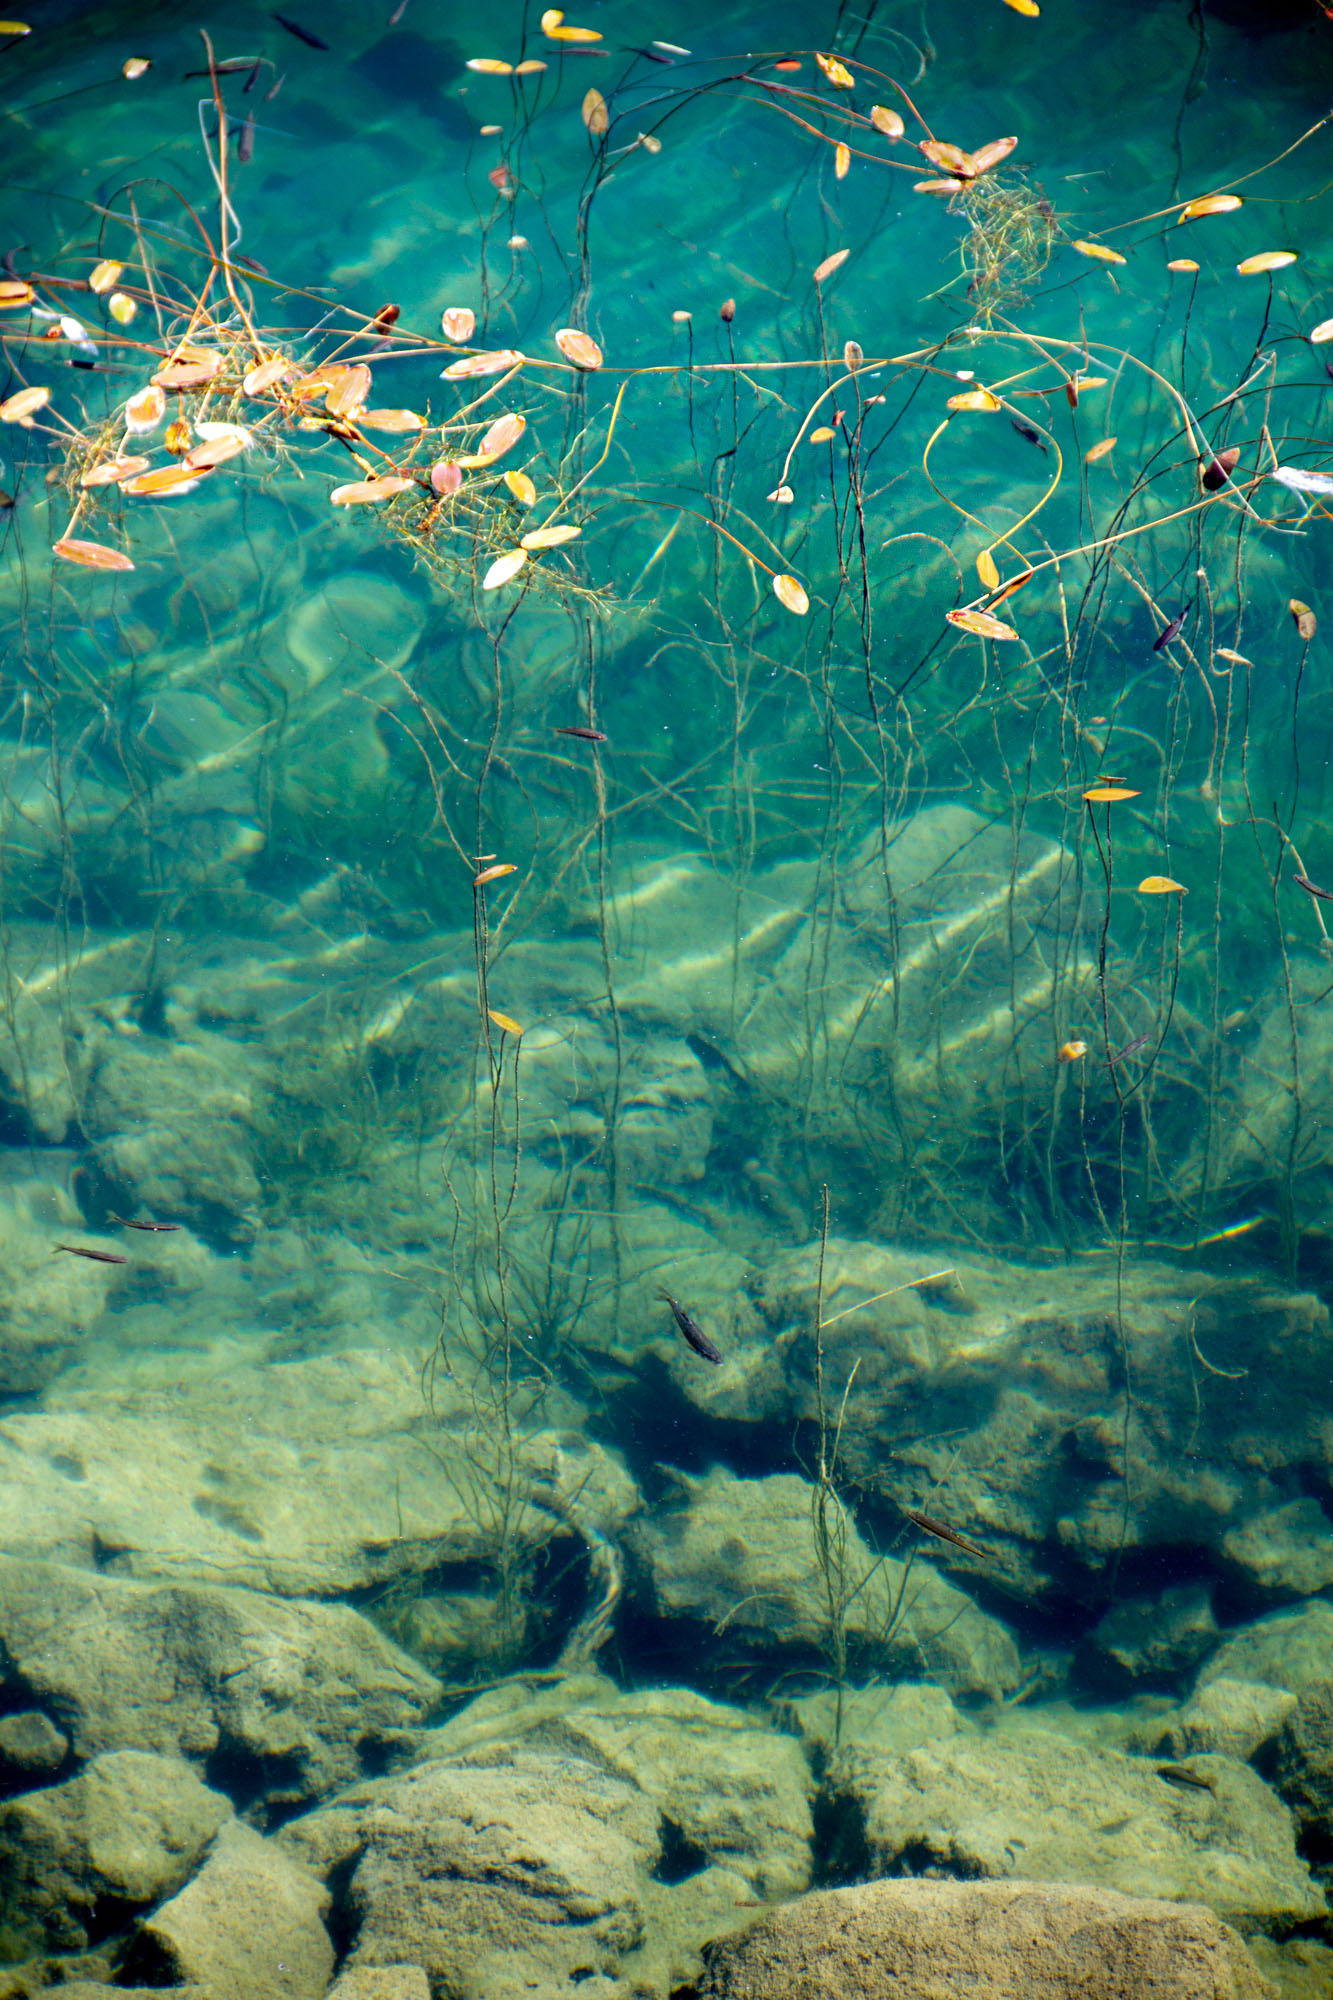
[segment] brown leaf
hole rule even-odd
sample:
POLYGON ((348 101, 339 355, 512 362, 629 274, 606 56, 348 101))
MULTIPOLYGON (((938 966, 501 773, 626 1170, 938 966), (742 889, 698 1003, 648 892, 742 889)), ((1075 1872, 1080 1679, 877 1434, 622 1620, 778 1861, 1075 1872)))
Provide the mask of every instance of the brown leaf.
POLYGON ((583 331, 573 328, 562 328, 557 331, 554 337, 557 345, 563 355, 581 370, 592 371, 602 367, 604 358, 602 351, 595 341, 583 331))
POLYGON ((869 114, 872 124, 876 130, 891 138, 899 138, 904 135, 905 127, 901 116, 894 110, 878 105, 872 105, 869 114))
POLYGON ((1295 621, 1300 638, 1307 643, 1314 638, 1317 628, 1317 618, 1310 606, 1293 597, 1289 602, 1289 609, 1295 621))

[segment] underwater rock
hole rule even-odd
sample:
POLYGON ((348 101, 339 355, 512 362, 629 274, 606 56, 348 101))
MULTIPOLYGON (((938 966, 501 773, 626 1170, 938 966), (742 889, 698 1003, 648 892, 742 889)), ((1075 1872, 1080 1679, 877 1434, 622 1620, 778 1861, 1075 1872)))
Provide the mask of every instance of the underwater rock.
POLYGON ((282 1600, 235 1588, 197 1584, 143 1584, 110 1574, 0 1556, 0 1651, 6 1700, 48 1708, 60 1717, 80 1758, 130 1747, 206 1762, 214 1785, 232 1784, 242 1802, 271 1809, 307 1804, 359 1776, 366 1764, 411 1746, 422 1716, 439 1695, 439 1685, 350 1606, 282 1600))
POLYGON ((657 1808, 675 1855, 673 1880, 721 1866, 750 1893, 769 1899, 798 1893, 810 1884, 813 1779, 797 1744, 744 1710, 712 1701, 683 1686, 621 1691, 600 1676, 580 1675, 541 1689, 507 1686, 481 1694, 444 1725, 425 1734, 416 1763, 503 1744, 559 1752, 584 1760, 643 1792, 657 1808))
POLYGON ((1317 1500, 1310 1496, 1255 1516, 1228 1534, 1222 1542, 1223 1559, 1255 1596, 1291 1598, 1313 1597, 1333 1584, 1333 1526, 1317 1500))
POLYGON ((1157 1763, 1056 1734, 1015 1715, 1001 1731, 970 1730, 899 1753, 845 1741, 827 1776, 832 1811, 857 1820, 869 1870, 885 1875, 912 1869, 980 1877, 1100 1883, 1129 1895, 1155 1894, 1174 1900, 1204 1902, 1239 1929, 1283 1932, 1325 1914, 1325 1899, 1297 1853, 1292 1815, 1251 1768, 1227 1757, 1195 1755, 1188 1766, 1202 1782, 1193 1787, 1162 1778, 1157 1763))
POLYGON ((1083 1886, 1060 1887, 1020 1879, 1011 1882, 881 1881, 809 1895, 772 1913, 738 1937, 711 1950, 699 2000, 937 2000, 942 1994, 975 1994, 978 2000, 1135 2000, 1275 2000, 1276 1990, 1259 1974, 1240 1937, 1206 1909, 1083 1886))
POLYGON ((0 1894, 7 1954, 80 1951, 125 1928, 134 1913, 181 1889, 232 1809, 228 1799, 204 1786, 190 1766, 179 1759, 126 1749, 95 1756, 81 1773, 62 1785, 28 1793, 0 1807, 0 1894))
POLYGON ((832 1691, 777 1703, 777 1718, 799 1736, 808 1754, 826 1761, 838 1748, 838 1712, 841 1707, 841 1738, 867 1748, 904 1752, 923 1742, 946 1739, 971 1726, 943 1690, 928 1683, 901 1682, 896 1685, 844 1689, 840 1701, 832 1691))
POLYGON ((1333 1675, 1333 1604, 1318 1600, 1301 1607, 1276 1612, 1229 1634, 1202 1670, 1199 1678, 1201 1687, 1220 1679, 1254 1682, 1299 1695, 1333 1675))
MULTIPOLYGON (((812 1521, 813 1487, 793 1474, 744 1481, 718 1467, 700 1480, 677 1474, 681 1497, 632 1523, 630 1539, 646 1609, 664 1621, 690 1621, 707 1653, 721 1659, 738 1650, 771 1658, 790 1653, 827 1657, 830 1640, 825 1590, 812 1521)), ((904 1591, 904 1564, 874 1555, 847 1518, 844 1572, 847 1636, 854 1657, 868 1665, 925 1669, 952 1691, 1000 1694, 1016 1686, 1022 1676, 1016 1645, 1005 1627, 939 1576, 929 1560, 917 1560, 904 1591)), ((689 1643, 677 1629, 673 1644, 689 1643)))
POLYGON ((1277 1737, 1285 1720, 1296 1710, 1298 1697, 1286 1690, 1222 1676, 1202 1683, 1183 1707, 1166 1720, 1153 1747, 1178 1757, 1197 1751, 1217 1752, 1248 1761, 1277 1737))
POLYGON ((31 1710, 12 1713, 0 1718, 0 1783, 15 1788, 58 1769, 69 1754, 69 1741, 41 1711, 31 1710))
POLYGON ((571 1143, 584 1152, 604 1146, 610 1106, 616 1104, 617 1170, 625 1185, 668 1186, 697 1181, 705 1175, 712 1138, 710 1082, 698 1057, 682 1038, 651 1030, 626 1039, 620 1057, 608 1027, 569 1014, 544 1020, 525 1034, 523 1048, 525 1119, 532 1134, 527 1144, 559 1165, 571 1143))
POLYGON ((55 1251, 58 1241, 77 1241, 85 1226, 72 1198, 62 1186, 39 1181, 28 1186, 0 1189, 0 1236, 6 1247, 0 1266, 0 1397, 28 1396, 43 1389, 59 1375, 102 1312, 118 1277, 117 1268, 55 1251))
POLYGON ((334 1951, 322 1920, 329 1905, 328 1893, 294 1855, 241 1822, 225 1823, 202 1869, 180 1893, 160 1907, 143 1926, 128 1955, 125 1973, 132 1978, 148 1978, 158 1987, 196 1981, 215 2000, 323 2000, 334 1968, 334 1951))
POLYGON ((1220 1635, 1212 1610, 1210 1589, 1204 1584, 1185 1584, 1165 1590, 1157 1598, 1128 1599, 1111 1607, 1090 1635, 1086 1645, 1093 1672, 1121 1687, 1136 1682, 1169 1683, 1194 1670, 1217 1645, 1220 1635))
POLYGON ((426 1971, 421 1966, 403 1965, 367 1967, 342 1973, 329 1990, 326 2000, 432 2000, 426 1971))
POLYGON ((658 1814, 638 1790, 575 1757, 481 1750, 459 1760, 433 1761, 396 1776, 363 1784, 283 1828, 276 1841, 322 1876, 347 1875, 343 1922, 354 1938, 345 1960, 349 1969, 408 1962, 421 1965, 441 1991, 479 1994, 489 1990, 488 1966, 503 1975, 506 1958, 525 1954, 558 1989, 571 1980, 581 1993, 597 1974, 613 1974, 623 1956, 639 1943, 644 1929, 643 1881, 658 1855, 658 1814))

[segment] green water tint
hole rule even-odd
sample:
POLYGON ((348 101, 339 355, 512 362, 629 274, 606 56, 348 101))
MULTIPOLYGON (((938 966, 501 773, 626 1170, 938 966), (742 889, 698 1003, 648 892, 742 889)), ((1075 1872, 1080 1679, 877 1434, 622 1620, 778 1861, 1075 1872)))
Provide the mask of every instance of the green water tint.
MULTIPOLYGON (((440 1317, 428 1397, 468 1387, 474 1506, 500 1549, 500 1656, 519 1657, 534 1579, 526 1443, 572 1393, 598 1407, 669 1327, 653 1295, 663 1278, 721 1339, 747 1263, 814 1240, 825 1188, 834 1236, 910 1244, 891 1272, 839 1279, 836 1317, 964 1258, 1086 1259, 1113 1294, 1136 1247, 1246 1259, 1288 1275, 1324 1267, 1330 974, 1320 908, 1291 878, 1327 881, 1324 632, 1302 639, 1287 601, 1320 607, 1326 518, 1266 472, 1324 464, 1323 242, 1330 218, 1317 91, 1333 32, 1259 42, 1167 9, 1113 19, 873 9, 820 24, 856 88, 823 77, 801 12, 580 13, 605 55, 564 54, 521 16, 414 6, 394 31, 362 15, 320 17, 328 55, 239 10, 213 31, 217 58, 264 54, 286 81, 222 79, 233 134, 254 110, 254 159, 228 162, 229 217, 220 219, 202 45, 176 16, 37 31, 8 57, 5 228, 44 305, 83 321, 102 372, 78 373, 20 309, 4 315, 12 382, 51 387, 34 429, 9 426, 7 769, 0 817, 10 1138, 40 1148, 94 1140, 77 1180, 90 1227, 137 1201, 239 1247, 274 1229, 339 1230, 440 1317), (181 498, 129 500, 78 483, 120 436, 115 411, 184 336, 224 357, 207 415, 254 427, 256 444, 181 498), (271 350, 308 372, 331 359, 371 361, 374 407, 419 411, 428 433, 335 438, 301 423, 323 405, 244 395, 240 377, 271 350), (150 1059, 108 1106, 104 1037, 180 1039, 185 1098, 217 1103, 228 1066, 245 1084, 195 1171, 153 1167, 163 1085, 150 1059), (381 506, 331 507, 338 483, 469 452, 502 411, 526 417, 522 440, 451 502, 416 487, 381 506), (922 193, 917 106, 936 137, 971 148, 1016 132, 1017 151, 953 201, 922 193), (995 611, 1017 637, 992 643, 945 621, 993 601, 976 568, 985 551, 1002 579, 1033 578, 995 611), (552 519, 582 531, 487 591, 489 566, 552 519), (133 559, 117 576, 50 559, 77 505, 73 533, 133 559), (523 353, 510 378, 442 383, 440 370, 475 347, 523 353), (122 330, 81 284, 104 257, 139 310, 122 330), (1236 183, 1240 212, 1177 224, 1184 201, 1236 183), (471 56, 549 63, 524 81, 468 73, 471 56), (1242 257, 1288 246, 1301 258, 1272 277, 1235 275, 1242 257), (571 367, 553 335, 586 328, 606 365, 571 367), (1200 453, 1241 452, 1223 491, 1200 491, 1200 453), (662 65, 624 51, 653 33, 692 51, 662 65), (461 349, 438 332, 444 307, 478 315, 461 349), (1100 266, 1069 248, 1073 238, 1111 245, 1127 261, 1100 266), (1137 796, 1090 807, 1083 794, 1109 776, 1137 796), (902 113, 902 142, 872 128, 874 102, 902 113), (809 611, 789 610, 772 577, 798 578, 809 611), (519 506, 503 471, 529 475, 537 504, 519 506), (580 110, 594 86, 608 107, 604 134, 580 110), (981 384, 1000 408, 948 411, 981 384), (387 350, 371 322, 398 305, 387 350)), ((848 1567, 842 1346, 817 1407, 817 1528, 834 1632, 869 1585, 848 1567)), ((320 1344, 318 1305, 288 1351, 320 1344)), ((165 463, 160 430, 128 446, 165 463)))

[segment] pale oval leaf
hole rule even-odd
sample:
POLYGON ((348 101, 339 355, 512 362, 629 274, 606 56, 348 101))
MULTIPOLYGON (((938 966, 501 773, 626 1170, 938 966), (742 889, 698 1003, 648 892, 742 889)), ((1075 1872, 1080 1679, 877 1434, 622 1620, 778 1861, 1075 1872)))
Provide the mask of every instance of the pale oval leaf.
POLYGON ((528 562, 527 550, 519 546, 497 558, 490 565, 482 579, 482 588, 486 590, 496 589, 514 579, 528 562))
POLYGON ((461 357, 442 371, 442 379, 458 379, 487 377, 521 365, 525 357, 518 350, 502 349, 461 357))
POLYGON ((844 143, 839 142, 835 147, 835 158, 834 165, 835 177, 840 180, 846 178, 851 166, 851 155, 850 148, 844 143))
POLYGON ((14 310, 29 304, 35 299, 36 294, 33 286, 26 281, 15 279, 0 280, 0 310, 14 310))
POLYGON ((324 371, 328 384, 325 396, 325 408, 334 416, 347 417, 362 407, 371 388, 372 377, 370 368, 363 363, 341 365, 324 371))
POLYGON ((143 433, 156 428, 163 418, 166 406, 164 393, 160 387, 149 385, 137 392, 129 398, 124 406, 123 415, 127 431, 131 433, 143 433))
POLYGON ((205 472, 178 463, 149 470, 122 481, 120 487, 122 492, 139 497, 181 497, 197 488, 206 476, 205 472))
POLYGON ((805 615, 809 608, 809 599, 806 591, 798 579, 790 574, 780 574, 773 577, 772 586, 774 593, 785 608, 797 615, 805 615))
POLYGON ((1160 875, 1148 875, 1138 883, 1138 893, 1150 895, 1158 895, 1174 893, 1186 893, 1185 886, 1172 878, 1160 875))
POLYGON ((88 280, 90 290, 97 294, 109 292, 117 283, 123 272, 123 265, 113 260, 103 260, 95 266, 88 280))
POLYGON ((474 72, 487 75, 508 76, 514 74, 514 65, 500 59, 486 58, 475 58, 466 60, 465 67, 474 72))
POLYGON ((520 471, 510 470, 503 475, 505 485, 516 502, 526 508, 533 507, 537 498, 537 490, 533 481, 527 474, 520 471))
POLYGON ((558 547, 581 536, 581 528, 572 524, 557 524, 530 532, 522 537, 520 545, 522 549, 530 551, 558 547))
POLYGON ((817 285, 822 283, 843 265, 851 253, 849 248, 843 248, 829 255, 816 267, 812 275, 813 282, 817 285))
POLYGON ((947 398, 946 408, 955 411, 996 412, 1002 407, 1001 400, 984 387, 978 387, 947 398))
POLYGON ((1237 274, 1243 275, 1265 274, 1285 267, 1297 261, 1298 253, 1286 250, 1257 253, 1241 261, 1236 267, 1237 274))
POLYGON ((151 461, 141 456, 127 456, 105 460, 87 469, 81 476, 80 485, 86 488, 94 488, 109 484, 114 484, 148 469, 151 461))
POLYGON ((980 582, 987 591, 993 591, 998 587, 1000 579, 997 566, 989 549, 983 549, 976 559, 976 568, 980 582))
POLYGON ((274 354, 250 369, 243 378, 242 387, 246 394, 257 395, 271 388, 293 370, 293 364, 283 356, 274 354))
POLYGON ((413 488, 416 482, 399 475, 388 475, 380 478, 348 483, 336 487, 330 494, 331 505, 343 505, 376 504, 390 499, 413 488))
POLYGON ((475 329, 475 315, 471 309, 463 307, 450 307, 442 313, 442 329, 446 337, 453 342, 460 344, 470 339, 475 329))
POLYGON ((135 566, 131 559, 120 551, 92 541, 67 537, 53 543, 53 554, 63 560, 83 566, 104 571, 131 571, 135 566))
POLYGON ((595 341, 583 331, 573 328, 561 328, 554 334, 555 341, 562 354, 576 366, 586 371, 596 370, 602 366, 604 358, 602 351, 595 341))
POLYGON ((1216 214, 1232 212, 1242 207, 1242 198, 1234 194, 1215 194, 1194 199, 1183 207, 1178 218, 1180 223, 1216 214))
POLYGON ((975 635, 998 641, 1015 640, 1020 636, 1016 630, 983 611, 962 609, 946 613, 946 620, 955 627, 975 635))
POLYGON ((358 429, 390 434, 409 434, 425 429, 425 419, 416 412, 406 409, 365 409, 358 412, 355 419, 358 429))
POLYGON ((1008 136, 992 142, 976 150, 972 155, 975 175, 980 175, 991 170, 1012 153, 1018 143, 1017 136, 1008 136))
POLYGON ((1070 247, 1084 257, 1109 264, 1123 265, 1128 261, 1122 254, 1102 244, 1082 239, 1072 240, 1070 247))
POLYGON ((594 87, 585 92, 581 108, 583 121, 589 133, 595 136, 602 136, 608 131, 610 122, 607 102, 599 91, 594 87))
POLYGON ((1084 455, 1085 464, 1092 465, 1104 458, 1114 449, 1117 441, 1116 437, 1112 436, 1099 441, 1091 447, 1084 455))
POLYGON ((137 300, 126 294, 118 291, 112 293, 108 300, 108 311, 118 324, 127 325, 132 321, 138 310, 137 300))
POLYGON ((964 180, 974 178, 978 171, 974 156, 957 146, 944 142, 929 140, 919 143, 919 149, 931 164, 950 175, 964 180))
POLYGON ((50 397, 50 388, 45 386, 29 386, 18 391, 0 403, 0 422, 12 422, 28 427, 36 413, 48 404, 50 397))
POLYGON ((442 460, 432 466, 429 477, 432 490, 439 498, 449 498, 456 494, 462 487, 462 472, 457 462, 442 460))
POLYGON ((905 131, 904 121, 896 110, 877 105, 872 105, 869 114, 872 124, 877 131, 891 138, 901 138, 905 131))

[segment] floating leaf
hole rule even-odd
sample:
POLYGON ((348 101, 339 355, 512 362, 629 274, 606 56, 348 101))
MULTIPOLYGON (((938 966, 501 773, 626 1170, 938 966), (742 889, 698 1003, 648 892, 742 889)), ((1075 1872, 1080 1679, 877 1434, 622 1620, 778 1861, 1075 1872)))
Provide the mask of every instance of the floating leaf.
POLYGON ((830 55, 816 53, 815 58, 817 64, 825 76, 835 87, 850 90, 855 88, 855 78, 842 62, 830 55))
POLYGON ((583 532, 582 528, 576 528, 572 521, 559 521, 551 528, 534 528, 530 534, 524 536, 518 547, 524 549, 559 549, 567 542, 576 541, 583 532))
POLYGON ((561 328, 554 334, 555 341, 562 354, 579 368, 586 371, 596 370, 602 366, 604 357, 601 348, 586 333, 574 328, 561 328))
POLYGON ((574 43, 599 41, 603 38, 599 31, 566 25, 561 10, 548 9, 541 17, 542 31, 549 39, 574 43))
POLYGON ((1012 577, 997 590, 990 601, 990 609, 1003 602, 1026 586, 1034 573, 1032 569, 1028 568, 1012 577))
POLYGON ((1311 607, 1299 600, 1292 598, 1289 602, 1289 609, 1295 621, 1299 637, 1306 642, 1312 641, 1317 629, 1317 618, 1311 607))
POLYGON ((12 310, 21 308, 32 302, 35 297, 35 289, 28 281, 7 278, 0 281, 0 310, 12 310))
POLYGON ((1016 148, 1018 141, 1016 136, 1008 136, 992 142, 974 152, 972 156, 975 174, 980 175, 991 170, 1010 154, 1016 148))
POLYGON ((409 434, 425 429, 425 419, 416 412, 406 409, 374 409, 360 411, 355 418, 358 429, 390 434, 409 434))
POLYGON ((655 155, 661 152, 661 141, 653 134, 638 133, 637 144, 645 150, 655 155))
POLYGON ((88 468, 81 476, 80 485, 86 488, 93 488, 115 483, 148 469, 151 461, 141 456, 127 456, 105 460, 88 468))
POLYGON ((536 59, 528 59, 516 66, 514 72, 515 76, 521 77, 545 72, 548 66, 544 61, 536 59))
POLYGON ((1196 272, 1201 268, 1195 259, 1173 259, 1168 262, 1167 269, 1174 272, 1196 272))
POLYGON ((841 267, 850 255, 850 249, 844 248, 829 255, 816 267, 812 275, 813 281, 816 285, 822 284, 825 280, 841 267))
POLYGON ((490 75, 509 76, 514 73, 514 66, 504 60, 489 58, 475 58, 466 60, 465 67, 474 72, 490 75))
POLYGON ((976 568, 980 582, 987 591, 993 591, 998 587, 1000 579, 996 564, 989 549, 984 549, 976 559, 976 568))
POLYGON ((463 357, 448 366, 442 373, 442 379, 458 379, 484 377, 500 373, 522 364, 525 357, 517 350, 503 349, 479 353, 463 357))
POLYGON ((198 421, 195 426, 195 433, 202 440, 209 441, 234 438, 244 450, 253 447, 253 434, 246 426, 223 420, 198 421))
POLYGON ((840 180, 846 178, 851 166, 851 153, 849 147, 844 143, 838 143, 835 148, 835 160, 834 165, 835 177, 840 180))
POLYGON ((860 344, 852 339, 844 342, 843 357, 844 366, 851 372, 857 371, 864 364, 864 353, 860 344))
POLYGON ((131 396, 124 406, 123 415, 127 431, 134 434, 142 433, 155 429, 165 414, 165 396, 162 389, 156 386, 147 386, 131 396))
POLYGON ((1149 875, 1138 883, 1138 893, 1153 895, 1176 893, 1186 893, 1185 886, 1171 878, 1159 875, 1149 875))
POLYGON ((1311 344, 1322 344, 1333 339, 1333 319, 1328 319, 1317 324, 1311 331, 1307 337, 1311 344))
POLYGON ((471 309, 463 307, 452 307, 445 310, 442 315, 442 329, 445 335, 450 341, 460 344, 469 340, 475 329, 475 315, 471 309))
POLYGON ((1115 265, 1124 265, 1127 260, 1122 254, 1102 244, 1081 239, 1072 240, 1070 247, 1078 253, 1087 258, 1115 265))
POLYGON ((495 1009, 487 1008, 488 1018, 503 1032, 516 1036, 521 1036, 524 1031, 523 1026, 507 1014, 495 1009))
POLYGON ((836 430, 832 427, 825 425, 816 427, 809 433, 808 441, 812 444, 818 444, 830 441, 837 436, 836 430))
POLYGON ((1108 785, 1099 785, 1086 790, 1082 796, 1088 803, 1110 803, 1123 802, 1142 795, 1139 791, 1120 786, 1108 785))
POLYGON ((101 294, 110 291, 120 278, 124 268, 122 264, 113 260, 103 260, 95 266, 88 280, 90 290, 97 294, 101 294))
POLYGON ((797 578, 789 574, 781 574, 773 576, 772 583, 773 591, 785 608, 797 615, 805 615, 810 607, 807 593, 797 578))
POLYGON ((778 504, 787 505, 792 504, 794 497, 793 489, 789 485, 783 484, 769 493, 766 497, 769 501, 778 504))
POLYGON ((108 311, 118 324, 127 325, 132 321, 138 310, 137 301, 125 293, 117 291, 112 293, 108 301, 108 311))
POLYGON ((31 31, 30 24, 14 20, 0 21, 0 35, 15 37, 27 36, 31 31))
POLYGON ((1298 253, 1284 250, 1261 252, 1242 260, 1236 267, 1237 275, 1252 275, 1268 273, 1287 266, 1297 261, 1298 253))
POLYGON ((293 364, 282 355, 273 355, 253 367, 243 377, 242 388, 247 395, 257 395, 269 389, 292 371, 293 364))
POLYGON ((519 505, 529 509, 535 504, 537 497, 537 490, 531 478, 523 472, 510 470, 503 475, 505 484, 512 496, 519 505))
POLYGON ((913 191, 952 195, 962 191, 965 182, 956 178, 944 178, 919 181, 913 184, 913 191))
POLYGON ((151 68, 151 59, 140 57, 130 57, 122 65, 122 76, 127 80, 133 81, 137 80, 151 68))
POLYGON ((979 636, 998 641, 1019 639, 1018 631, 983 611, 963 609, 947 612, 946 621, 957 628, 979 636))
POLYGON ((585 92, 581 108, 583 121, 589 133, 595 136, 605 135, 609 128, 609 113, 606 101, 600 92, 594 87, 585 92))
POLYGON ((493 560, 482 579, 482 589, 492 590, 502 586, 517 576, 527 563, 528 555, 525 549, 518 547, 493 560))
POLYGON ((30 386, 18 391, 0 403, 0 422, 12 422, 30 428, 34 415, 50 401, 50 389, 45 386, 30 386))
POLYGON ((736 310, 736 302, 734 298, 726 298, 719 309, 719 317, 724 324, 730 324, 734 321, 736 310))
POLYGON ((1177 219, 1181 223, 1215 214, 1231 212, 1242 207, 1242 198, 1234 194, 1216 194, 1197 198, 1186 204, 1177 219))
POLYGON ((919 149, 931 164, 951 175, 965 180, 974 178, 978 170, 973 156, 963 149, 949 143, 929 140, 919 143, 919 149))
POLYGON ((191 441, 190 425, 182 419, 178 418, 168 425, 163 438, 163 443, 166 449, 174 454, 183 453, 189 449, 191 441))
POLYGON ((956 411, 971 411, 994 412, 1002 408, 1001 400, 983 386, 957 394, 947 399, 946 408, 956 411))
POLYGON ((474 878, 472 886, 476 888, 485 886, 493 881, 518 871, 517 865, 509 863, 498 863, 481 870, 474 878))
POLYGON ((159 467, 136 475, 121 484, 120 491, 139 497, 181 497, 197 488, 207 474, 202 471, 180 464, 159 467))
POLYGON ((1090 465, 1098 462, 1109 454, 1114 448, 1118 439, 1113 436, 1104 439, 1093 445, 1084 455, 1084 463, 1090 465))
POLYGON ((549 35, 554 27, 558 27, 564 20, 563 10, 547 9, 540 18, 540 27, 542 32, 549 35))
POLYGON ((176 393, 204 386, 214 378, 221 368, 221 356, 214 354, 204 360, 178 359, 168 361, 151 376, 151 382, 160 388, 176 393))
POLYGON ((188 451, 180 461, 183 467, 201 471, 211 470, 246 451, 249 447, 250 438, 234 433, 204 439, 188 451))
POLYGON ((1229 447, 1209 459, 1200 459, 1202 486, 1209 491, 1216 491, 1225 486, 1240 459, 1241 451, 1240 447, 1229 447))
POLYGON ((457 462, 464 469, 483 468, 493 463, 518 442, 526 428, 526 418, 508 412, 494 421, 483 436, 475 453, 460 458, 457 462))
POLYGON ((1040 8, 1036 0, 1005 0, 1005 4, 1009 6, 1012 10, 1028 18, 1037 18, 1040 14, 1040 8))
POLYGON ((897 139, 904 135, 905 127, 902 118, 895 110, 878 105, 872 105, 869 114, 873 127, 886 136, 897 139))
POLYGON ((441 499, 452 497, 459 491, 462 485, 462 472, 457 463, 443 459, 432 466, 429 477, 432 491, 441 499))
POLYGON ((1296 467, 1278 466, 1273 469, 1270 476, 1274 481, 1295 492, 1321 494, 1333 494, 1333 477, 1327 474, 1296 467))
POLYGON ((132 571, 135 566, 129 557, 120 551, 92 541, 75 538, 64 538, 53 544, 53 554, 63 560, 83 566, 104 571, 132 571))
POLYGON ((397 474, 387 476, 339 485, 330 493, 330 500, 332 505, 350 505, 378 503, 413 489, 415 481, 397 474))
POLYGON ((325 395, 325 408, 336 417, 348 417, 363 406, 372 384, 371 369, 364 363, 338 365, 323 372, 328 384, 325 395))

